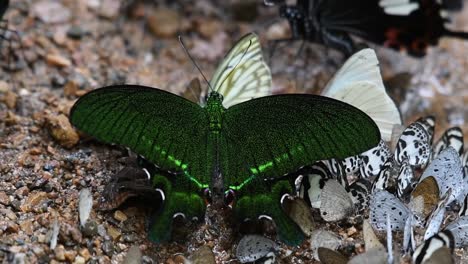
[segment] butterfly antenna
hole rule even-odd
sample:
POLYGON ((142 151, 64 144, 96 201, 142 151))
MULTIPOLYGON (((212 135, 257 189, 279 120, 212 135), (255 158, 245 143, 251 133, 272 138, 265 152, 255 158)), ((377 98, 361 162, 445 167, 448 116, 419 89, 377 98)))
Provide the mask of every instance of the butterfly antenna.
POLYGON ((198 65, 187 49, 186 46, 183 41, 181 36, 179 34, 178 39, 183 49, 189 58, 195 66, 200 73, 207 84, 211 92, 213 89, 210 83, 207 79, 198 65))
POLYGON ((239 60, 229 73, 221 83, 219 86, 220 88, 226 80, 227 80, 237 67, 239 64, 243 59, 247 53, 250 48, 252 44, 252 42, 250 39, 249 44, 239 60))

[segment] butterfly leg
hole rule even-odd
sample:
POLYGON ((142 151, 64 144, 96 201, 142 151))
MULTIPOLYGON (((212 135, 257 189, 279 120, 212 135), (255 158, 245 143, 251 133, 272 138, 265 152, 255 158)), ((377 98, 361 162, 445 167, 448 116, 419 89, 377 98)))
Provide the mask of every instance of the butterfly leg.
POLYGON ((157 244, 171 239, 173 218, 177 214, 181 214, 188 219, 198 218, 198 220, 202 220, 204 215, 206 206, 201 194, 185 176, 176 174, 177 180, 174 184, 166 177, 161 175, 156 175, 153 179, 153 187, 163 195, 163 203, 162 207, 154 212, 149 221, 149 239, 157 244))
MULTIPOLYGON (((294 188, 290 184, 289 182, 283 180, 273 184, 271 190, 265 190, 265 192, 248 192, 251 193, 257 193, 259 194, 249 195, 245 194, 238 200, 234 208, 236 216, 239 220, 243 220, 247 218, 252 219, 263 216, 267 216, 272 218, 276 226, 277 233, 280 240, 289 245, 298 245, 303 241, 304 235, 298 226, 284 211, 281 204, 281 200, 284 194, 292 193, 294 188)), ((252 184, 256 189, 262 185, 259 184, 265 185, 265 183, 257 182, 256 184, 252 184)))

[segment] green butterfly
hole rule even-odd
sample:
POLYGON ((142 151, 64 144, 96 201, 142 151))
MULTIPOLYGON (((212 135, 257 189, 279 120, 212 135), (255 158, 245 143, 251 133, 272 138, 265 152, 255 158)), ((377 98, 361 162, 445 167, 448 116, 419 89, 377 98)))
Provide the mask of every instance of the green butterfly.
POLYGON ((288 244, 298 245, 304 237, 298 226, 283 212, 281 204, 284 195, 294 192, 294 184, 286 175, 302 167, 322 159, 343 158, 363 152, 377 145, 380 139, 379 129, 371 118, 355 107, 333 99, 316 95, 294 94, 266 96, 271 88, 270 72, 263 59, 258 39, 255 34, 248 34, 240 40, 228 54, 216 71, 210 84, 212 88, 203 106, 171 93, 154 88, 135 85, 115 85, 94 90, 81 97, 71 109, 70 122, 79 129, 106 143, 113 143, 127 147, 156 165, 159 170, 168 173, 152 175, 151 180, 154 188, 162 192, 164 203, 150 227, 149 236, 152 241, 159 242, 170 239, 173 215, 183 213, 186 217, 202 219, 206 206, 204 200, 206 190, 210 189, 213 206, 224 206, 224 196, 234 193, 236 198, 233 208, 237 220, 252 219, 265 215, 271 217, 275 222, 279 238, 288 244))

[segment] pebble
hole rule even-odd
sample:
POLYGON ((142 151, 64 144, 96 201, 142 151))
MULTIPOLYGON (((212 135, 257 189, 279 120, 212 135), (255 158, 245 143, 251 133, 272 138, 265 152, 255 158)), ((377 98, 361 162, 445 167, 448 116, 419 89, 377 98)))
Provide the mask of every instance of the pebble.
MULTIPOLYGON (((92 237, 98 235, 99 231, 99 229, 97 223, 93 220, 88 220, 85 224, 83 228, 82 229, 82 233, 87 237, 92 237)), ((105 234, 101 236, 103 236, 107 233, 103 233, 105 234)))
POLYGON ((292 219, 301 229, 307 236, 310 236, 315 228, 315 224, 313 218, 312 212, 310 208, 304 200, 296 198, 291 200, 285 200, 288 215, 292 218, 292 219))
POLYGON ((75 261, 74 259, 73 264, 85 264, 86 262, 86 260, 82 257, 80 256, 76 256, 75 261))
POLYGON ((55 249, 54 251, 55 255, 55 259, 59 260, 60 261, 65 261, 65 249, 63 245, 58 245, 55 249))
POLYGON ((223 26, 219 20, 211 19, 200 19, 198 22, 197 31, 205 38, 210 39, 216 34, 220 32, 223 28, 223 26))
POLYGON ((116 210, 114 213, 114 219, 115 219, 120 222, 123 222, 127 220, 128 219, 125 213, 119 210, 116 210))
POLYGON ((70 263, 75 260, 75 259, 77 255, 77 253, 73 250, 66 250, 64 254, 66 260, 70 263))
POLYGON ((33 227, 33 223, 31 219, 30 219, 28 220, 27 220, 20 222, 20 229, 27 235, 32 235, 33 233, 34 228, 33 227))
POLYGON ((4 93, 10 90, 9 84, 6 82, 2 80, 0 80, 0 93, 4 93))
POLYGON ((91 255, 88 249, 87 248, 83 248, 79 251, 79 255, 85 260, 83 261, 88 261, 91 257, 91 255))
POLYGON ((45 23, 51 24, 54 23, 60 23, 67 22, 71 18, 71 14, 70 10, 60 3, 53 0, 44 0, 36 2, 33 4, 32 9, 33 14, 45 23))
POLYGON ((205 245, 196 250, 193 254, 191 258, 193 264, 216 264, 214 253, 212 251, 209 247, 205 245))
POLYGON ((98 11, 99 15, 105 18, 112 19, 118 16, 121 8, 121 3, 120 1, 110 0, 102 0, 98 11))
POLYGON ((79 141, 79 136, 75 130, 74 130, 66 116, 62 114, 58 115, 48 115, 47 119, 50 135, 62 146, 66 148, 71 148, 76 145, 79 141))
POLYGON ((159 37, 170 38, 175 37, 180 27, 180 21, 181 19, 179 13, 171 9, 163 8, 157 8, 148 18, 148 25, 152 33, 159 37))
POLYGON ((15 109, 17 104, 18 96, 17 94, 11 91, 8 91, 4 93, 0 101, 4 103, 9 109, 15 109))
POLYGON ((37 208, 37 206, 41 203, 46 199, 47 199, 47 193, 45 192, 32 192, 34 193, 30 193, 24 203, 20 207, 22 212, 30 212, 33 208, 37 208))
POLYGON ((142 253, 139 247, 137 246, 132 246, 128 251, 124 259, 123 264, 140 264, 141 262, 142 257, 142 253))
POLYGON ((108 234, 111 236, 114 241, 120 238, 121 234, 120 231, 119 231, 115 228, 113 226, 109 226, 107 229, 108 234))
POLYGON ((114 254, 115 248, 112 241, 108 240, 107 240, 102 243, 102 249, 106 255, 111 256, 114 254))
POLYGON ((363 223, 363 228, 362 232, 363 234, 366 251, 369 251, 370 249, 377 248, 384 248, 383 244, 380 242, 373 229, 368 220, 366 218, 363 223))
POLYGON ((70 98, 71 97, 76 96, 78 90, 78 86, 76 82, 72 81, 69 81, 64 85, 63 89, 64 95, 70 98))
POLYGON ((314 257, 317 261, 319 259, 318 257, 317 250, 319 247, 323 247, 328 248, 334 250, 338 248, 342 243, 342 242, 341 238, 336 235, 332 232, 321 229, 317 229, 312 232, 310 241, 311 248, 313 252, 314 257))
POLYGON ((15 213, 9 209, 0 209, 0 214, 5 216, 9 219, 13 221, 17 220, 17 217, 15 213))
POLYGON ((56 54, 47 54, 45 58, 47 63, 53 66, 62 67, 68 67, 72 65, 71 61, 63 56, 56 54))
POLYGON ((86 33, 86 31, 81 27, 77 25, 72 25, 67 31, 67 36, 70 38, 78 40, 82 38, 86 33))
POLYGON ((5 192, 1 191, 0 194, 0 204, 7 205, 9 205, 10 204, 10 200, 8 195, 5 192))

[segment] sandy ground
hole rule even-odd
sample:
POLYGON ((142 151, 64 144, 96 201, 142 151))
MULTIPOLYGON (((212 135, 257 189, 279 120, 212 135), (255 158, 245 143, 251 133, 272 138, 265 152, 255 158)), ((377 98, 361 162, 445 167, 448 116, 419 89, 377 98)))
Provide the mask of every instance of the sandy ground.
MULTIPOLYGON (((89 188, 96 202, 109 178, 125 166, 128 152, 119 148, 103 145, 83 137, 81 142, 67 120, 69 109, 80 95, 97 87, 120 83, 136 83, 165 89, 178 94, 183 93, 191 79, 200 76, 179 45, 176 37, 180 32, 192 55, 200 65, 205 75, 210 76, 223 55, 239 37, 250 31, 258 32, 266 48, 268 40, 276 36, 286 36, 284 23, 272 23, 277 10, 258 6, 259 14, 247 22, 238 21, 234 17, 249 12, 237 11, 228 3, 220 7, 206 0, 191 4, 184 1, 167 5, 140 1, 126 15, 115 0, 47 0, 35 1, 17 0, 12 3, 6 15, 10 27, 18 32, 23 47, 22 51, 13 43, 15 49, 12 63, 1 61, 0 80, 0 257, 6 264, 12 256, 25 254, 26 263, 121 263, 131 246, 137 245, 145 263, 179 263, 182 258, 176 254, 192 257, 206 263, 212 256, 200 249, 203 243, 214 249, 218 263, 235 263, 235 242, 221 250, 209 236, 208 226, 192 225, 184 227, 206 238, 198 243, 182 241, 159 245, 153 244, 146 239, 144 211, 130 204, 115 212, 92 211, 91 220, 94 226, 82 229, 79 225, 77 203, 80 189, 89 188), (60 224, 58 243, 53 251, 50 247, 50 238, 55 220, 60 224), (201 256, 193 257, 195 251, 201 256)), ((438 47, 430 49, 427 57, 417 60, 384 48, 377 48, 384 79, 389 82, 389 92, 399 104, 406 124, 426 114, 435 114, 437 119, 436 138, 448 127, 458 125, 468 134, 468 91, 465 87, 468 83, 468 42, 444 38, 438 47)), ((343 61, 338 53, 317 45, 306 45, 304 52, 308 56, 296 56, 300 43, 290 43, 277 48, 269 62, 273 73, 275 93, 290 92, 318 93, 343 61)), ((347 241, 343 251, 348 254, 362 250, 362 226, 338 225, 325 223, 316 216, 318 226, 334 230, 347 241)), ((279 263, 312 263, 310 241, 306 240, 300 248, 281 247, 279 263)), ((454 27, 468 31, 468 9, 455 17, 454 27)), ((6 46, 0 46, 5 56, 6 46)))

